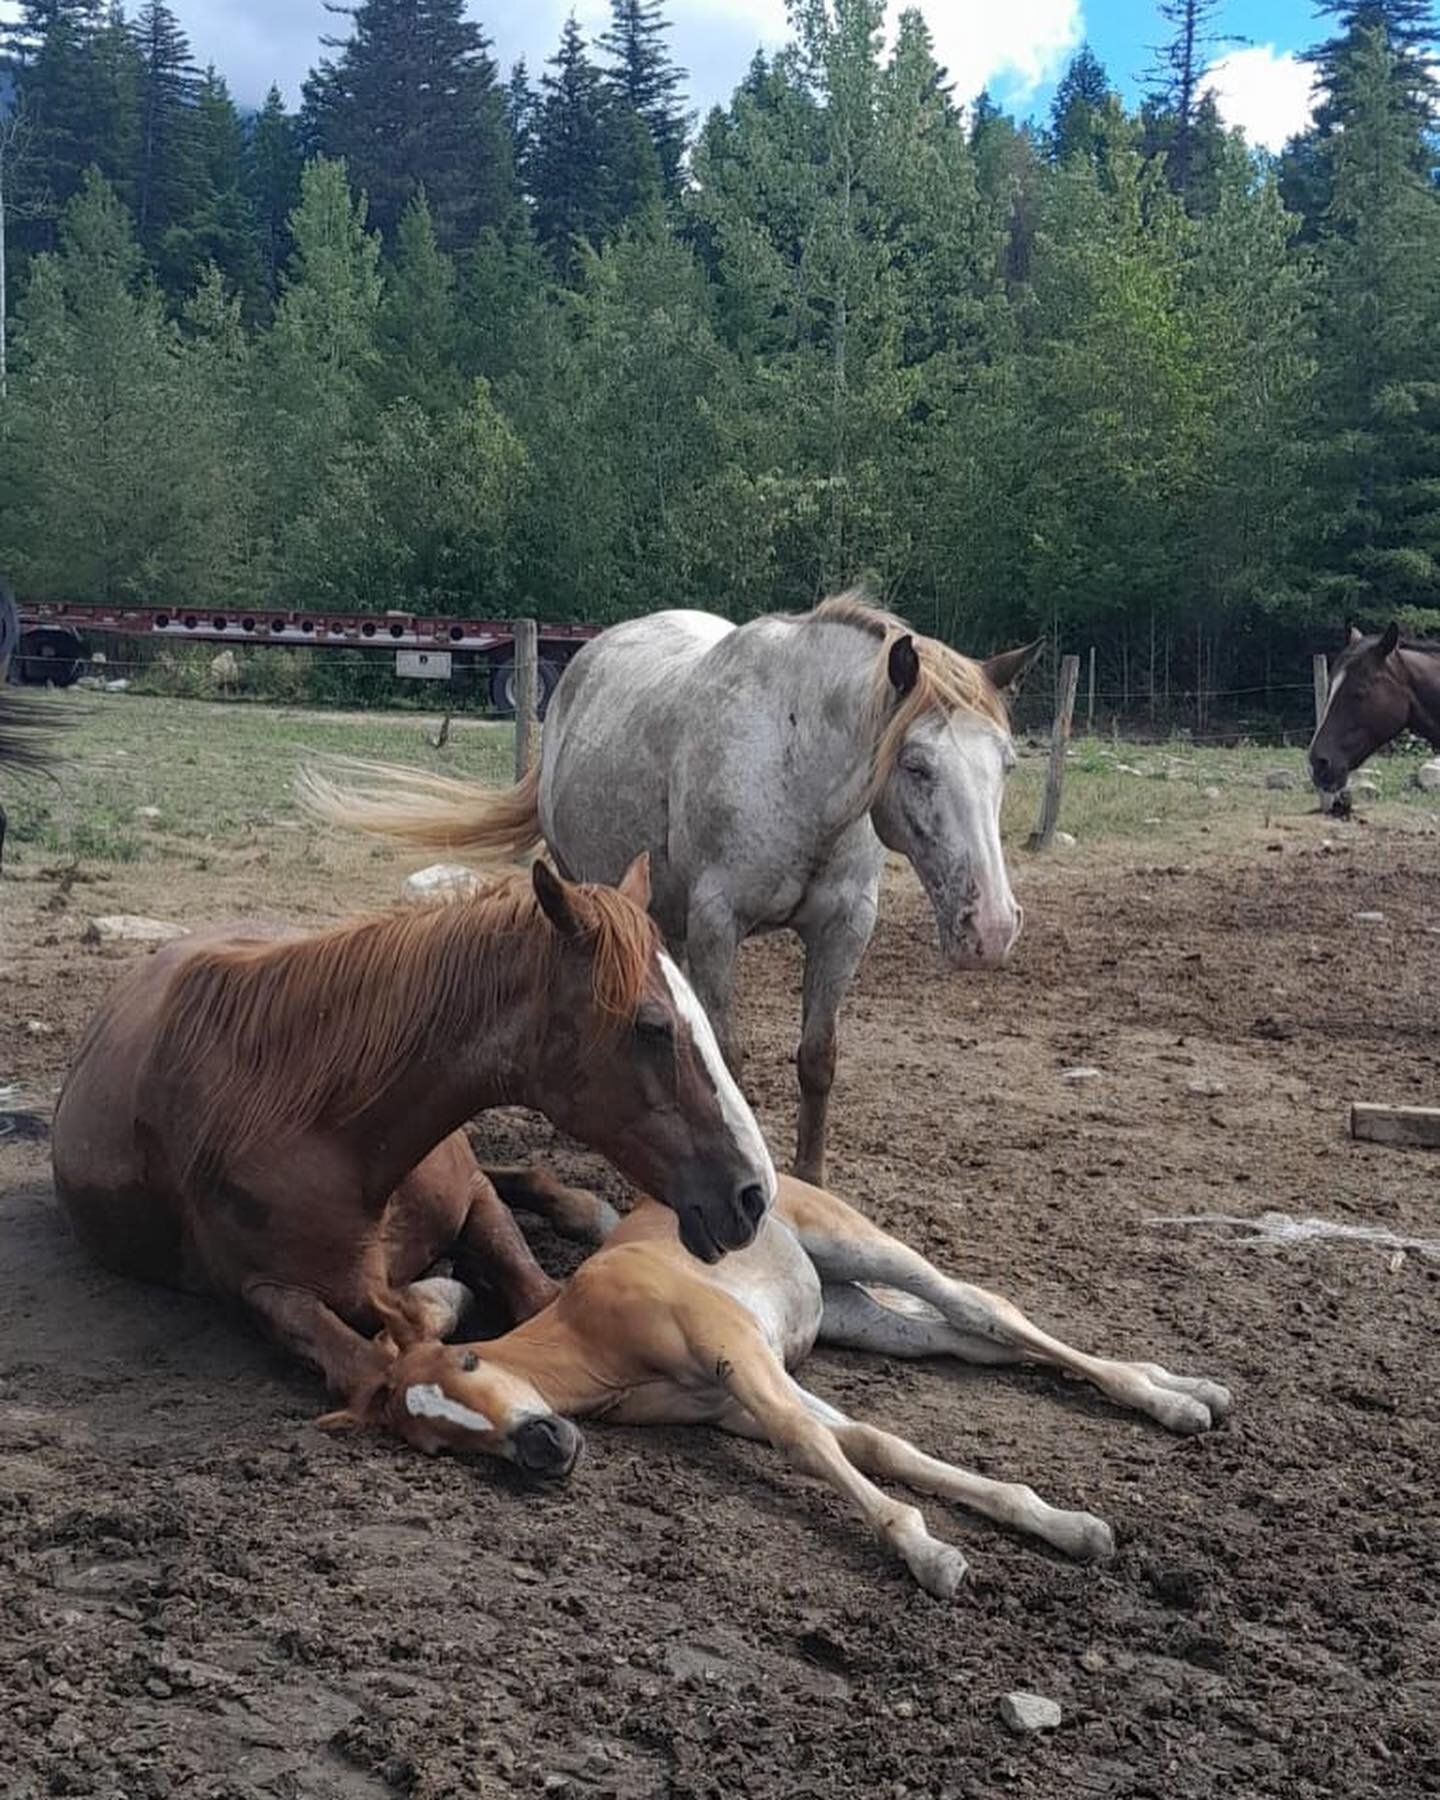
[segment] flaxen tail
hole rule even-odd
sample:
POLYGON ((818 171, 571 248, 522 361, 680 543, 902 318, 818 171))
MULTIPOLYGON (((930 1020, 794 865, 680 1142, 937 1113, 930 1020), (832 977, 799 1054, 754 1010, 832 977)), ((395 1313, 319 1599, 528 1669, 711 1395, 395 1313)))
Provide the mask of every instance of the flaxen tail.
POLYGON ((343 828, 387 837, 418 847, 473 853, 483 857, 520 859, 542 842, 538 810, 538 766, 533 766, 521 781, 504 789, 389 765, 346 759, 338 765, 351 779, 342 784, 312 769, 303 772, 296 787, 301 804, 311 816, 343 828))

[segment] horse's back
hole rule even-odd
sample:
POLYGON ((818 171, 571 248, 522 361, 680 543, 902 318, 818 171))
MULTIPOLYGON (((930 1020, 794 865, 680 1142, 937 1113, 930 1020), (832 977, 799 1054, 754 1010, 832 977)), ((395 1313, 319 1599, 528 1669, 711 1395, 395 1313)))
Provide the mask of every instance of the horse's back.
POLYGON ((690 710, 687 685, 707 653, 736 630, 729 622, 711 614, 675 609, 620 623, 590 642, 569 664, 548 710, 543 740, 538 804, 542 833, 562 868, 573 878, 615 882, 640 851, 650 851, 659 915, 664 913, 668 778, 690 710))
POLYGON ((125 972, 92 1018, 63 1085, 52 1124, 52 1166, 56 1198, 77 1235, 104 1266, 131 1277, 181 1287, 204 1285, 188 1265, 181 1203, 165 1168, 165 1110, 151 1058, 171 984, 186 964, 205 949, 287 935, 277 927, 211 927, 166 944, 125 972))

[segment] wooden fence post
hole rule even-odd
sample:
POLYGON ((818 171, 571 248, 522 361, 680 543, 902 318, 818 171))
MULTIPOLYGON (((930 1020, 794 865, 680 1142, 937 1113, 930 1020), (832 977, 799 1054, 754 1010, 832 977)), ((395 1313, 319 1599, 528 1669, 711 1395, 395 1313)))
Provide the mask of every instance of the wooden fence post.
POLYGON ((1092 645, 1089 653, 1087 721, 1087 736, 1093 736, 1094 730, 1096 687, 1096 648, 1092 645))
POLYGON ((537 737, 538 651, 538 634, 536 620, 520 619, 514 622, 515 668, 515 778, 517 782, 523 779, 530 767, 533 743, 537 737))
POLYGON ((1039 825, 1027 842, 1026 849, 1041 852, 1050 846, 1057 826, 1066 753, 1070 739, 1074 706, 1078 684, 1080 663, 1079 655, 1065 655, 1061 664, 1056 715, 1053 726, 1050 759, 1039 825))
POLYGON ((1324 653, 1315 653, 1312 658, 1316 722, 1317 730, 1323 719, 1329 694, 1329 675, 1327 658, 1324 653))

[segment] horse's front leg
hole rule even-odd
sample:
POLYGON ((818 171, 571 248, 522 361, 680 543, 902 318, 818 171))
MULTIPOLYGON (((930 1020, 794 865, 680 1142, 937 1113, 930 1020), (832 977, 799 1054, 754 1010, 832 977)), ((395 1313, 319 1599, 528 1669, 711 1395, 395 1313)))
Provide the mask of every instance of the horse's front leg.
POLYGON ((818 926, 801 928, 805 949, 801 1037, 797 1057, 797 1073, 801 1093, 794 1172, 800 1179, 822 1187, 825 1180, 828 1110, 836 1063, 838 1011, 869 943, 876 913, 874 898, 866 895, 844 910, 826 917, 818 926))
POLYGON ((744 1051, 734 1019, 733 998, 735 962, 744 932, 733 911, 722 898, 695 896, 688 915, 686 946, 689 982, 711 1022, 727 1065, 738 1084, 741 1078, 744 1051))

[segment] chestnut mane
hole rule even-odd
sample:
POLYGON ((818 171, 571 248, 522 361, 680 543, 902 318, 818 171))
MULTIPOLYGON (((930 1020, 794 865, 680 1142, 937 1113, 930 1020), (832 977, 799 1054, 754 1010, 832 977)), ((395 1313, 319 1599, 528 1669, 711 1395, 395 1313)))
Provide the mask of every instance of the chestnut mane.
MULTIPOLYGON (((413 1061, 443 1058, 526 997, 543 1007, 565 944, 537 903, 527 874, 500 878, 476 895, 450 903, 390 910, 288 941, 228 945, 200 952, 178 969, 165 1000, 152 1055, 155 1067, 193 1071, 197 1088, 191 1114, 180 1123, 180 1182, 189 1182, 200 1163, 216 1170, 261 1142, 316 1125, 341 1126, 359 1116, 413 1061)), ((568 890, 593 966, 593 999, 600 1027, 635 1016, 658 935, 647 914, 611 888, 581 884, 568 890)))

